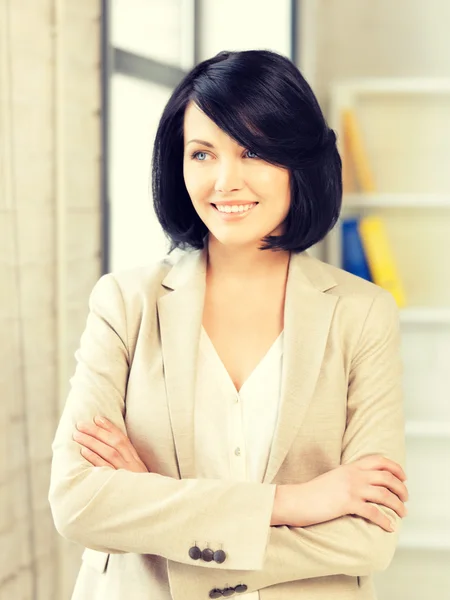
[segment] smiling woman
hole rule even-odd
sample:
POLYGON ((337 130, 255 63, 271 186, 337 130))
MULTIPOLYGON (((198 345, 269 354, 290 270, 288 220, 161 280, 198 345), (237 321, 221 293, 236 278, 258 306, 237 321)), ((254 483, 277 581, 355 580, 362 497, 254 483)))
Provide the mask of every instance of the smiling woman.
POLYGON ((214 243, 246 245, 259 241, 269 235, 281 235, 284 231, 284 223, 290 208, 290 177, 288 169, 276 166, 262 159, 251 150, 247 150, 221 129, 200 109, 196 103, 191 101, 186 108, 184 119, 184 139, 189 140, 185 145, 184 152, 183 170, 185 185, 196 212, 210 233, 210 243, 214 243), (241 226, 231 227, 227 223, 233 223, 241 226))
POLYGON ((307 249, 322 239, 336 223, 340 210, 342 193, 341 162, 336 146, 335 134, 328 126, 311 88, 291 61, 273 52, 262 51, 222 52, 194 68, 175 90, 162 115, 155 139, 153 158, 153 194, 155 211, 173 247, 203 249, 205 234, 210 233, 209 241, 245 246, 256 243, 262 247, 298 252, 307 249), (256 204, 249 214, 215 209, 218 205, 243 206, 256 204))
POLYGON ((156 213, 172 247, 183 251, 151 265, 105 275, 97 283, 89 300, 90 314, 76 356, 78 364, 54 442, 50 499, 56 526, 63 535, 88 548, 72 600, 202 600, 239 595, 248 600, 311 598, 318 600, 376 600, 371 575, 389 564, 397 543, 393 528, 405 514, 404 431, 398 313, 394 298, 381 288, 312 257, 306 250, 324 237, 337 221, 341 203, 341 166, 334 133, 327 125, 314 95, 298 69, 284 56, 262 51, 223 52, 193 68, 173 93, 161 117, 153 154, 153 192, 156 213))

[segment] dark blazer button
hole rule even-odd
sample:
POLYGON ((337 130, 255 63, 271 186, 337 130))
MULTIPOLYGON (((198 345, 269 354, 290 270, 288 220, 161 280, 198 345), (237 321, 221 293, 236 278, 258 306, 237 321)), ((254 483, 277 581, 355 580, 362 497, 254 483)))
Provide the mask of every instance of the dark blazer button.
POLYGON ((215 562, 221 564, 219 563, 223 563, 226 559, 226 555, 224 551, 222 550, 217 550, 216 552, 215 550, 213 557, 215 562))
POLYGON ((235 587, 235 591, 238 593, 242 593, 246 591, 248 588, 248 586, 244 584, 240 584, 235 587))
POLYGON ((202 555, 200 548, 196 546, 194 546, 189 549, 189 554, 190 558, 195 559, 193 560, 198 560, 202 555))
POLYGON ((202 551, 202 556, 203 560, 207 562, 211 562, 213 559, 214 552, 209 548, 207 548, 202 551))
POLYGON ((214 589, 210 591, 209 596, 211 598, 218 598, 222 596, 222 591, 219 589, 214 589))
POLYGON ((232 587, 228 587, 230 588, 225 588, 222 590, 222 594, 225 598, 226 597, 234 595, 235 591, 236 590, 232 587))

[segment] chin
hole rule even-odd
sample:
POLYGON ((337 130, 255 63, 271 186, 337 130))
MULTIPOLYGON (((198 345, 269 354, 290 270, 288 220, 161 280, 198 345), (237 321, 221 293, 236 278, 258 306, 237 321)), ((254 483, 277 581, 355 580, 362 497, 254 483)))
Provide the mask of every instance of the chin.
POLYGON ((209 230, 209 238, 224 246, 232 248, 245 247, 258 247, 262 245, 262 238, 268 234, 257 235, 253 235, 249 232, 247 233, 243 231, 229 231, 229 232, 209 230))

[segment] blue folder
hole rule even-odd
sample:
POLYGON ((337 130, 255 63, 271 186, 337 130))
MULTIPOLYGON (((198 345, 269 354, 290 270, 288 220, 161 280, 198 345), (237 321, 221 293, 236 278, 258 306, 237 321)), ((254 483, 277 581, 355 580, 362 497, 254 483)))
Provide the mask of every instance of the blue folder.
POLYGON ((363 244, 358 230, 359 218, 346 218, 342 220, 342 265, 345 270, 368 281, 372 281, 368 264, 364 250, 363 244))

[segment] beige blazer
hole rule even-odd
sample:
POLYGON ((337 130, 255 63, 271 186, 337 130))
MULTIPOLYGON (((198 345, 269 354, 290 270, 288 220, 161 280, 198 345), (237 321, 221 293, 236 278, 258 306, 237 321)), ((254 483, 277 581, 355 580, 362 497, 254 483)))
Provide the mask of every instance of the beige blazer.
POLYGON ((291 256, 286 293, 282 398, 279 417, 265 475, 261 482, 197 479, 194 458, 193 403, 197 353, 204 301, 206 256, 205 250, 181 253, 179 258, 168 257, 156 265, 104 275, 96 284, 89 300, 90 312, 77 354, 77 369, 71 380, 71 389, 55 436, 49 498, 57 531, 86 548, 74 593, 73 600, 206 600, 226 588, 237 588, 234 597, 259 589, 261 600, 314 600, 375 599, 372 573, 387 568, 395 551, 400 519, 390 510, 384 509, 397 523, 397 533, 389 533, 363 519, 351 515, 309 527, 269 526, 276 484, 304 483, 336 467, 377 452, 404 465, 404 431, 398 310, 392 296, 379 287, 313 258, 306 252, 291 256), (92 419, 97 413, 106 416, 126 432, 151 473, 139 474, 90 465, 81 455, 79 445, 71 439, 77 421, 92 419), (222 563, 191 559, 189 548, 224 550, 227 559, 222 563))

